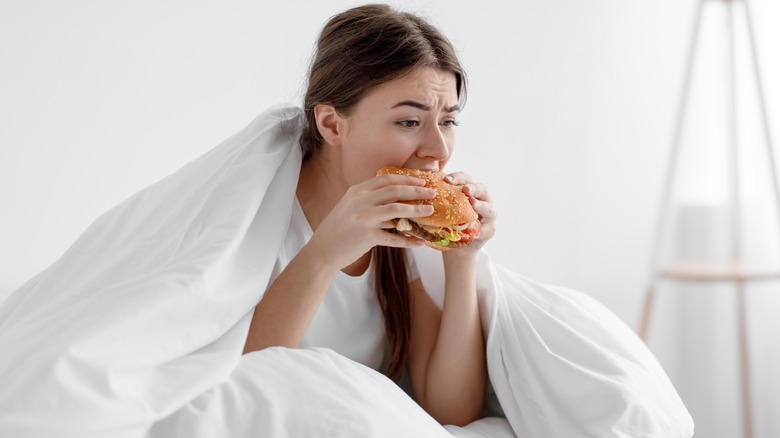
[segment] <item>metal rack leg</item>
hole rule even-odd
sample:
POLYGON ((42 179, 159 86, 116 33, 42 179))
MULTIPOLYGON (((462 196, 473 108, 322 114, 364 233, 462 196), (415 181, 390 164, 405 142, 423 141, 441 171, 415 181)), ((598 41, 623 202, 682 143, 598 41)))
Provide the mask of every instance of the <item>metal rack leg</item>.
POLYGON ((643 341, 647 342, 647 336, 649 325, 655 293, 655 288, 652 283, 646 292, 643 307, 641 320, 639 330, 639 336, 643 341))
POLYGON ((742 409, 743 435, 746 438, 753 438, 752 407, 749 356, 745 301, 745 281, 737 281, 737 314, 738 334, 740 373, 741 387, 742 409))

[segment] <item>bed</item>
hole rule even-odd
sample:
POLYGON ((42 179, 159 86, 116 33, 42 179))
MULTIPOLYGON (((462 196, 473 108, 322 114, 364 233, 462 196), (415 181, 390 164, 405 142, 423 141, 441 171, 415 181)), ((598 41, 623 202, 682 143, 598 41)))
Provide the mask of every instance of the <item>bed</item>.
MULTIPOLYGON (((439 425, 419 407, 405 390, 378 373, 326 349, 269 349, 241 356, 253 308, 265 290, 290 212, 301 158, 296 142, 301 110, 275 106, 264 113, 238 133, 173 174, 134 195, 96 219, 60 259, 12 293, 0 305, 0 437, 186 437, 329 436, 354 437, 414 436, 509 437, 644 437, 685 438, 693 435, 693 420, 660 365, 633 332, 605 307, 581 292, 536 282, 492 262, 487 253, 481 254, 478 281, 481 318, 486 341, 490 385, 482 419, 465 428, 439 425)), ((442 260, 437 252, 423 248, 411 250, 426 290, 440 306, 443 292, 442 260)))

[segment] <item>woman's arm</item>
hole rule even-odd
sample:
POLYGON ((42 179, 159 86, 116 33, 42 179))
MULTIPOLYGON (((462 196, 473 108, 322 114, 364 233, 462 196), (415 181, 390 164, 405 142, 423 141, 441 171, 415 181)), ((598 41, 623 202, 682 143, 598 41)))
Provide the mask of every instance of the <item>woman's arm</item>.
POLYGON ((485 187, 464 173, 453 173, 446 178, 450 183, 463 186, 463 193, 469 197, 472 206, 479 216, 482 227, 481 236, 466 247, 447 251, 442 254, 445 273, 445 295, 443 307, 440 311, 426 293, 419 279, 412 283, 412 336, 408 361, 408 366, 413 388, 419 404, 442 424, 465 425, 479 417, 484 399, 484 393, 487 379, 485 347, 482 334, 476 290, 476 271, 480 248, 495 234, 496 213, 490 196, 485 187))
POLYGON ((338 269, 327 265, 322 256, 317 254, 315 249, 307 245, 293 259, 266 292, 262 299, 255 308, 243 354, 273 346, 297 347, 302 339, 325 295, 330 284, 338 269))
POLYGON ((443 308, 439 309, 424 290, 420 279, 415 280, 412 285, 412 328, 408 367, 413 389, 418 403, 441 424, 465 425, 479 418, 483 402, 487 377, 485 352, 476 293, 476 257, 445 257, 445 296, 443 308))
POLYGON ((309 326, 326 293, 332 280, 338 271, 350 265, 376 245, 381 245, 405 248, 421 246, 420 240, 386 232, 382 228, 388 226, 390 220, 399 217, 413 217, 428 216, 433 212, 430 205, 410 205, 399 201, 429 199, 436 195, 433 191, 424 187, 425 181, 403 175, 387 175, 371 179, 350 188, 319 224, 312 224, 315 230, 311 239, 283 271, 266 292, 255 308, 243 353, 260 350, 272 346, 297 347, 309 326))

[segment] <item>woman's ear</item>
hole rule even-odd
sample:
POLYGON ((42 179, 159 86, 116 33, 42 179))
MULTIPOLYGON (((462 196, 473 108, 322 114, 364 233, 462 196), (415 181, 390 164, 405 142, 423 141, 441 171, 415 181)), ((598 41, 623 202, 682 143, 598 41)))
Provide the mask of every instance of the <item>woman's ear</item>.
POLYGON ((339 146, 341 143, 341 137, 343 136, 341 119, 342 119, 333 105, 323 104, 317 104, 314 108, 314 112, 318 130, 324 141, 333 146, 339 146))

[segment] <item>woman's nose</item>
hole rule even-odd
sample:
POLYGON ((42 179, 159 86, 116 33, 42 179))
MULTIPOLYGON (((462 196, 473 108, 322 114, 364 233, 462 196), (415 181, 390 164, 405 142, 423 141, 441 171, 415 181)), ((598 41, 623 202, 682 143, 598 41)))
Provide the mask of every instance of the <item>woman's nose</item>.
POLYGON ((441 128, 437 123, 427 129, 422 139, 421 143, 418 147, 417 156, 424 159, 433 159, 437 161, 442 161, 447 159, 450 153, 450 149, 447 141, 447 137, 443 133, 441 128))

